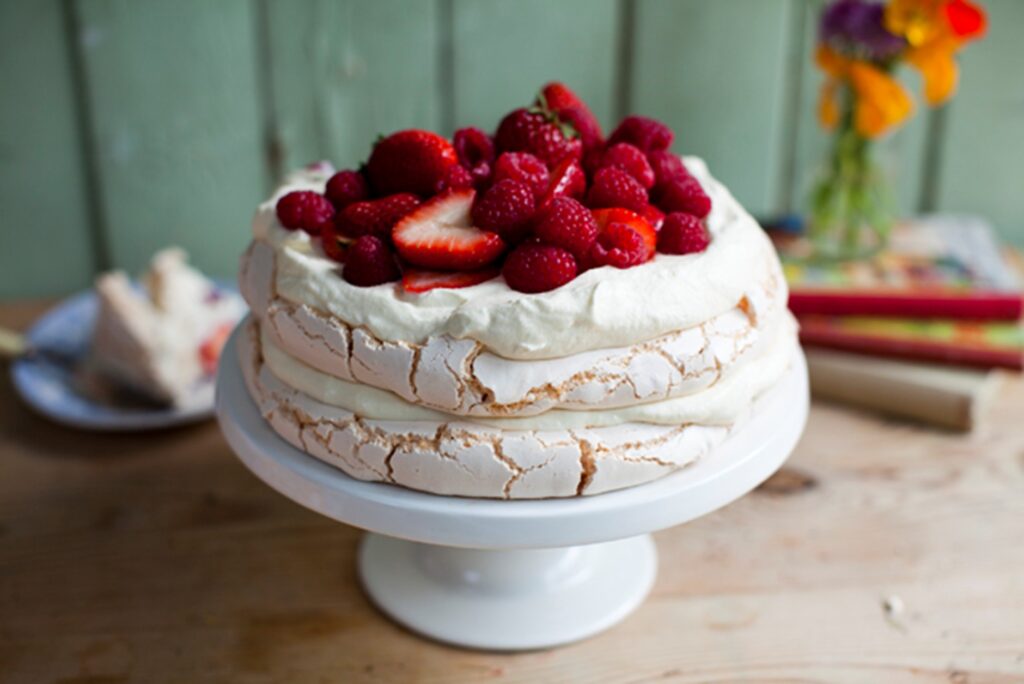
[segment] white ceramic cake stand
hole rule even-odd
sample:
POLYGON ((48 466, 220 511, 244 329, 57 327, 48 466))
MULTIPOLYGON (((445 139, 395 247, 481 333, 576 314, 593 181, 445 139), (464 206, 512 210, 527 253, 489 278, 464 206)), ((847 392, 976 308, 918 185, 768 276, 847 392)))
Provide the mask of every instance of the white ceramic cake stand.
POLYGON ((751 417, 712 453, 694 465, 645 485, 589 497, 514 501, 461 498, 422 493, 387 484, 361 482, 287 444, 265 423, 245 388, 233 340, 226 345, 218 379, 216 409, 224 435, 241 460, 264 482, 302 505, 331 518, 370 531, 361 542, 358 571, 367 594, 384 613, 415 632, 455 645, 492 650, 523 650, 550 647, 591 636, 622 620, 644 600, 656 576, 657 556, 650 532, 695 519, 734 501, 766 479, 788 458, 804 427, 809 403, 806 365, 800 353, 783 379, 757 402, 751 417))

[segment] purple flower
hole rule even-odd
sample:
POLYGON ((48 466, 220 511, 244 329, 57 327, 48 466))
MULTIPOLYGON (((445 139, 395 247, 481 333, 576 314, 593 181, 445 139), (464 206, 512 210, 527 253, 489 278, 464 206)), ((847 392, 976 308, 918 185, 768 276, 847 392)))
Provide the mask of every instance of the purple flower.
POLYGON ((906 47, 905 39, 888 32, 884 25, 884 4, 862 0, 835 0, 823 12, 819 29, 819 38, 839 53, 852 57, 878 61, 884 61, 896 56, 906 47))

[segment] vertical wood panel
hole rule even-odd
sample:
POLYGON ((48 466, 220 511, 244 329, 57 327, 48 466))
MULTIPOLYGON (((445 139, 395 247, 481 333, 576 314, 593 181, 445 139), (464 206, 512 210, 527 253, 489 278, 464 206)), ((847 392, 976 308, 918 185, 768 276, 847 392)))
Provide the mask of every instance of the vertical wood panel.
POLYGON ((495 130, 502 115, 515 108, 530 105, 541 85, 552 80, 563 81, 586 101, 604 126, 610 125, 614 109, 615 83, 618 42, 617 28, 618 8, 615 0, 561 0, 555 3, 544 0, 518 0, 514 2, 482 2, 471 0, 454 0, 452 47, 454 54, 454 124, 458 127, 474 125, 489 131, 495 130))
POLYGON ((111 255, 118 266, 138 271, 157 248, 174 243, 187 248, 196 264, 214 274, 232 274, 249 232, 250 217, 265 185, 265 167, 261 153, 259 103, 255 71, 254 17, 246 0, 151 2, 94 1, 75 3, 91 104, 102 217, 111 255))
POLYGON ((785 104, 788 79, 796 76, 787 69, 787 46, 794 37, 792 14, 796 8, 791 0, 732 0, 728 2, 705 2, 701 0, 639 0, 637 6, 632 111, 660 118, 673 127, 677 134, 676 151, 705 157, 714 175, 725 183, 747 208, 755 213, 777 211, 786 137, 785 104))
POLYGON ((988 0, 985 5, 989 13, 989 33, 982 42, 969 44, 961 54, 961 73, 960 90, 946 112, 938 189, 938 208, 943 210, 972 212, 988 217, 1006 239, 1024 247, 1024 45, 1021 32, 1024 27, 1024 3, 1019 0, 988 0))
POLYGON ((412 3, 399 0, 288 2, 284 0, 269 0, 267 7, 275 145, 279 162, 276 174, 327 157, 340 167, 353 167, 366 159, 376 135, 404 128, 439 129, 442 93, 439 84, 439 39, 437 2, 425 1, 412 3))
POLYGON ((69 53, 64 43, 65 29, 58 0, 41 0, 37 2, 0 2, 0 297, 61 294, 89 285, 95 266, 91 240, 80 144, 78 140, 69 53))
MULTIPOLYGON (((793 190, 790 202, 792 210, 802 212, 806 210, 811 186, 828 153, 831 135, 819 126, 816 115, 819 92, 823 80, 822 73, 813 60, 821 8, 827 3, 823 0, 800 0, 804 3, 803 52, 798 119, 793 190)), ((905 125, 891 135, 879 140, 876 146, 877 158, 892 180, 896 209, 902 215, 912 215, 918 211, 925 180, 924 158, 928 132, 928 119, 932 114, 920 99, 921 83, 918 74, 909 68, 902 68, 898 74, 900 81, 907 87, 916 103, 916 112, 905 125)))

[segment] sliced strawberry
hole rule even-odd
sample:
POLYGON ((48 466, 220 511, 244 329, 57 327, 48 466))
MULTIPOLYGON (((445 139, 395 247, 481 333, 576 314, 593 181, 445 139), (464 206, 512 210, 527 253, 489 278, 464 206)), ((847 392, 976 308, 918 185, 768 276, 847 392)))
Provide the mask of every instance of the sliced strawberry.
POLYGON ((640 215, 627 209, 619 208, 594 209, 593 214, 598 224, 599 234, 584 262, 585 267, 590 268, 608 265, 620 268, 626 268, 644 263, 653 258, 657 242, 657 233, 648 221, 640 215))
POLYGON ((539 208, 545 206, 558 196, 567 196, 577 199, 581 199, 586 191, 586 176, 579 162, 574 159, 565 159, 557 165, 551 172, 548 188, 538 203, 539 208))
POLYGON ((475 271, 433 271, 413 269, 405 269, 402 280, 402 285, 405 290, 410 292, 419 293, 441 288, 453 289, 473 286, 495 278, 499 273, 499 269, 494 266, 475 271))
POLYGON ((472 224, 471 209, 476 192, 471 189, 447 190, 423 204, 399 221, 393 228, 392 238, 399 255, 406 261, 414 265, 429 269, 467 271, 479 269, 497 259, 505 249, 505 243, 497 234, 481 230, 472 224))

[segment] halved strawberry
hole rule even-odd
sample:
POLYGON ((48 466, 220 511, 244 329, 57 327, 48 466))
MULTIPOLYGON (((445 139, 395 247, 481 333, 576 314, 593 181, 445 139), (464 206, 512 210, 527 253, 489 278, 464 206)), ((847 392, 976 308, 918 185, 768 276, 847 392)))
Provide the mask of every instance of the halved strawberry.
POLYGON ((593 209, 593 214, 598 224, 598 236, 583 264, 588 268, 610 265, 619 268, 626 268, 644 263, 653 258, 657 242, 657 233, 651 224, 639 214, 624 208, 593 209))
POLYGON ((434 197, 400 220, 392 229, 392 238, 399 255, 410 264, 430 269, 465 271, 473 271, 490 263, 499 257, 505 249, 505 244, 501 237, 494 233, 481 230, 473 225, 470 212, 476 193, 472 188, 447 191, 434 197))
POLYGON ((566 159, 556 165, 551 172, 548 187, 538 203, 538 207, 543 207, 550 203, 553 199, 559 196, 568 196, 578 200, 582 198, 586 190, 586 176, 579 162, 574 159, 566 159))
POLYGON ((402 280, 402 286, 406 291, 420 293, 440 288, 454 289, 473 286, 494 278, 499 274, 499 269, 493 266, 475 271, 434 271, 414 269, 405 269, 402 280))

